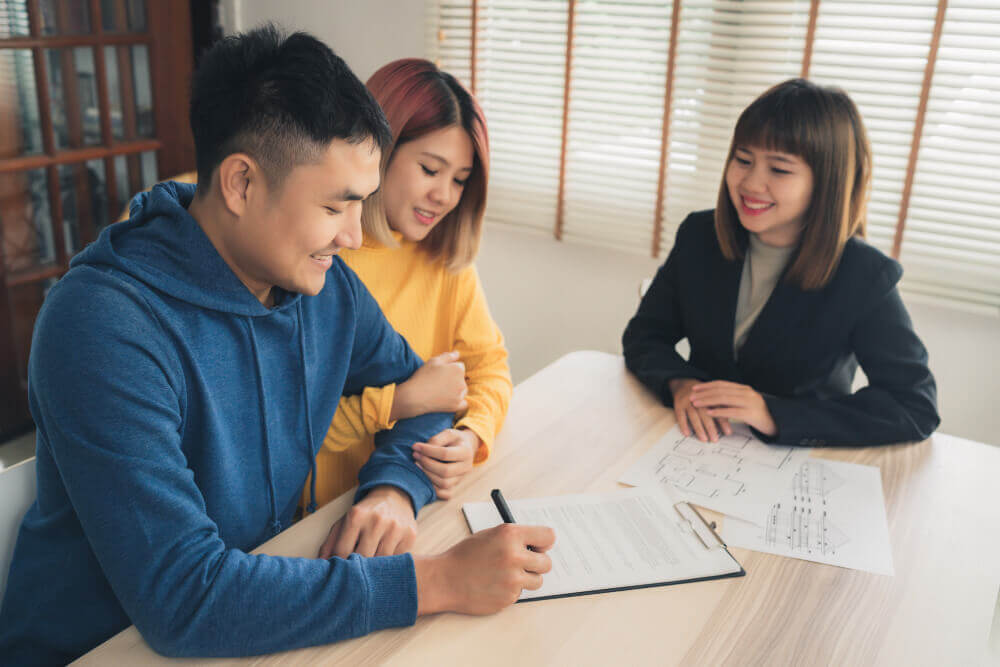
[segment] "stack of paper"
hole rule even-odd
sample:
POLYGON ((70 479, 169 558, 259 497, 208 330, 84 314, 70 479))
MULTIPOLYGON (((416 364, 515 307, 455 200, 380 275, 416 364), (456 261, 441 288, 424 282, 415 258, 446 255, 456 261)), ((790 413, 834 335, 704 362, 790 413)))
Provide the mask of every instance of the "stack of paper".
POLYGON ((766 444, 755 438, 747 427, 734 424, 734 435, 721 437, 718 442, 704 442, 683 435, 676 426, 618 480, 634 486, 662 485, 670 488, 676 497, 727 515, 721 534, 730 545, 883 574, 894 574, 879 468, 814 458, 809 449, 766 444))

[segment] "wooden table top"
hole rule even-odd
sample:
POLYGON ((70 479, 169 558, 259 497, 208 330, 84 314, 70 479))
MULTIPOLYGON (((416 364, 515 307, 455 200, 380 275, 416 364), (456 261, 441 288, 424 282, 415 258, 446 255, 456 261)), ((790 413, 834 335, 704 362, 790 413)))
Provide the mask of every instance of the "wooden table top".
MULTIPOLYGON (((487 618, 446 613, 419 619, 414 627, 388 630, 336 644, 241 660, 182 661, 210 664, 299 665, 340 664, 440 665, 445 664, 507 665, 511 664, 802 665, 944 665, 1000 664, 999 636, 990 637, 1000 584, 1000 448, 939 434, 922 443, 865 448, 816 449, 815 456, 880 466, 896 575, 890 577, 740 549, 730 549, 747 571, 747 577, 519 604, 487 618)), ((507 421, 490 460, 471 472, 452 501, 435 503, 421 511, 415 553, 437 553, 469 534, 460 509, 463 502, 488 500, 491 488, 501 487, 508 499, 619 489, 616 479, 674 424, 674 416, 625 371, 621 357, 595 352, 575 352, 560 359, 516 387, 507 421)), ((349 493, 262 545, 258 553, 313 557, 333 521, 350 507, 349 493)), ((155 655, 132 626, 81 658, 77 665, 156 665, 177 662, 155 655)))

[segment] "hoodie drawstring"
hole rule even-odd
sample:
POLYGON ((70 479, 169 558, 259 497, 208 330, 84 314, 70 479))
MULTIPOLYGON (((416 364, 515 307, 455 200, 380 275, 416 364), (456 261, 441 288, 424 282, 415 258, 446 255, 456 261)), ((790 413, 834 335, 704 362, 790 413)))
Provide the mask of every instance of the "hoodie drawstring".
POLYGON ((270 504, 270 525, 272 536, 276 535, 280 532, 281 526, 277 514, 276 499, 269 442, 269 431, 267 415, 267 401, 262 376, 262 369, 252 318, 244 318, 250 335, 251 344, 255 365, 258 394, 261 406, 264 441, 264 452, 270 504))
POLYGON ((301 301, 297 302, 297 309, 300 355, 302 362, 302 379, 306 416, 306 425, 308 436, 308 448, 307 455, 311 465, 310 480, 310 500, 305 511, 312 514, 316 509, 316 450, 314 442, 314 434, 311 421, 311 410, 308 387, 307 374, 308 365, 306 359, 306 353, 301 301))

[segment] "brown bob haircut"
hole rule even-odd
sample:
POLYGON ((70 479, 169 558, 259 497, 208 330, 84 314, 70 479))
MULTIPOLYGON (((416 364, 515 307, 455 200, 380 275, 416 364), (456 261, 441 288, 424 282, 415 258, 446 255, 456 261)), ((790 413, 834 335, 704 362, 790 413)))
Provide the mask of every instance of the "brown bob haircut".
MULTIPOLYGON (((432 62, 422 59, 408 58, 391 62, 375 72, 365 85, 382 108, 391 128, 392 142, 383 152, 381 170, 384 179, 396 148, 433 131, 453 126, 462 127, 470 137, 474 150, 473 168, 467 180, 459 203, 430 232, 419 244, 433 261, 442 261, 449 271, 457 271, 471 264, 478 252, 486 203, 489 162, 489 144, 484 114, 473 96, 451 75, 438 69, 432 62)), ((379 191, 366 202, 362 214, 363 233, 390 247, 396 246, 379 191)))
POLYGON ((736 208, 730 197, 725 176, 737 147, 762 148, 800 156, 812 171, 814 185, 810 203, 805 213, 802 237, 783 279, 807 291, 825 287, 835 273, 845 245, 852 236, 866 237, 866 209, 872 174, 870 145, 859 111, 847 94, 839 88, 822 87, 803 79, 792 79, 776 85, 762 94, 742 112, 736 124, 719 192, 715 215, 715 229, 723 255, 730 260, 743 259, 748 242, 748 232, 741 226, 736 208))

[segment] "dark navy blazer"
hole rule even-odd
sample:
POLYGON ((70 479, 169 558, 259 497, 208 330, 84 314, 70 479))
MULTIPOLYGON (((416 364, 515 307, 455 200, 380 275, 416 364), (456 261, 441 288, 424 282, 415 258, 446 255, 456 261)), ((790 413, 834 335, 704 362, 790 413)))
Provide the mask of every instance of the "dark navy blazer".
POLYGON ((622 336, 626 366, 668 406, 673 404, 668 381, 677 378, 733 381, 751 386, 763 395, 779 430, 776 437, 765 440, 792 445, 870 445, 926 439, 939 424, 935 381, 927 365, 928 357, 895 287, 903 272, 898 263, 858 238, 849 239, 833 278, 825 288, 807 291, 780 280, 750 331, 737 359, 733 351, 734 321, 743 261, 729 261, 723 256, 714 229, 712 210, 691 213, 679 228, 674 246, 622 336), (851 387, 859 362, 870 383, 852 395, 851 387), (686 337, 691 347, 688 361, 675 352, 675 343, 686 337))

